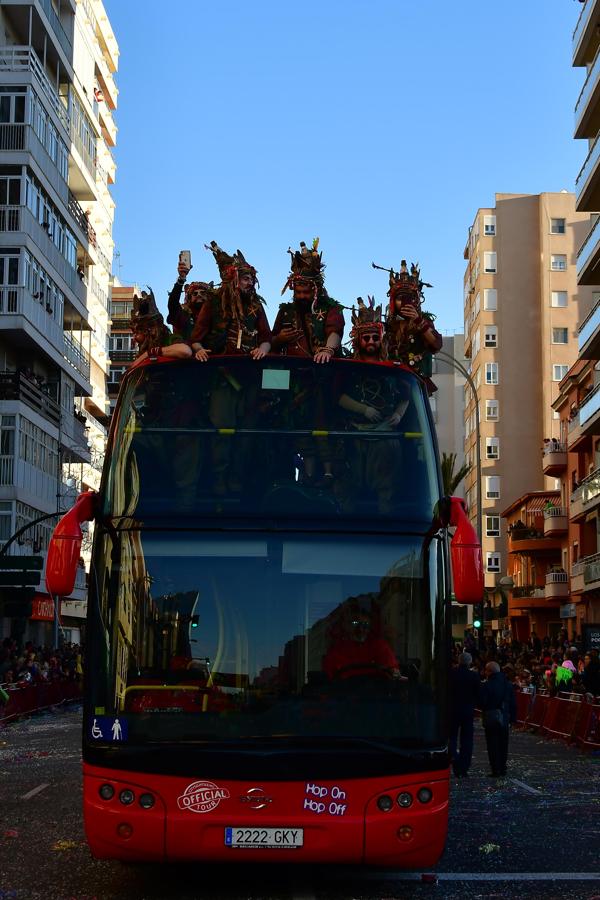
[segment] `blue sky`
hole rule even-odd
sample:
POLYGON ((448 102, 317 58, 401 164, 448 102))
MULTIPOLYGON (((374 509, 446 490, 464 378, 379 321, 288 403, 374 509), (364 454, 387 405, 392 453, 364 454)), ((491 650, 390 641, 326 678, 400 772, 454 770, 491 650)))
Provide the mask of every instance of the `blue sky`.
POLYGON ((378 302, 386 302, 387 276, 371 269, 371 261, 398 268, 401 257, 420 262, 423 278, 435 286, 427 294, 425 307, 435 313, 441 331, 462 330, 463 250, 477 207, 493 205, 495 192, 570 191, 587 152, 584 142, 572 140, 574 108, 585 73, 571 67, 571 35, 582 6, 575 0, 460 0, 459 4, 440 0, 327 0, 315 5, 272 0, 180 0, 169 7, 158 0, 103 0, 120 46, 118 124, 115 239, 118 256, 113 269, 122 281, 152 285, 162 310, 175 277, 179 249, 191 249, 196 280, 214 279, 218 273, 204 243, 214 239, 231 253, 238 246, 257 268, 270 319, 274 318, 288 271, 287 248, 320 236, 329 293, 350 307, 357 296, 374 293, 378 302))

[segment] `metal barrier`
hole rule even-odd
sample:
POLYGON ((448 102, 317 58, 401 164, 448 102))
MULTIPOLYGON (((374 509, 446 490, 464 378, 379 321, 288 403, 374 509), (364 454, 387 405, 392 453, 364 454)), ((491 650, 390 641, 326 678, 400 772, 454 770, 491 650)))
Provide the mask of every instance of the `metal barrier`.
POLYGON ((516 725, 525 726, 533 704, 534 699, 534 695, 528 692, 520 691, 515 691, 516 707, 516 725))
POLYGON ((581 711, 576 724, 573 734, 573 739, 582 750, 595 751, 600 749, 600 704, 597 700, 593 703, 585 702, 581 703, 581 711))
POLYGON ((4 689, 8 688, 8 701, 3 707, 0 703, 0 722, 5 723, 26 715, 69 701, 81 699, 82 695, 82 686, 81 682, 65 681, 60 682, 19 685, 5 685, 4 689))
POLYGON ((539 693, 534 696, 534 699, 529 714, 525 722, 526 727, 538 730, 542 726, 550 698, 549 695, 539 693))
POLYGON ((600 700, 596 698, 590 702, 584 695, 567 693, 552 697, 547 694, 538 693, 534 697, 526 692, 516 691, 517 723, 549 738, 559 738, 569 743, 575 743, 580 749, 591 751, 600 750, 600 700))
POLYGON ((570 742, 582 707, 581 696, 576 700, 556 696, 550 699, 546 710, 546 714, 540 732, 547 737, 559 737, 570 742))

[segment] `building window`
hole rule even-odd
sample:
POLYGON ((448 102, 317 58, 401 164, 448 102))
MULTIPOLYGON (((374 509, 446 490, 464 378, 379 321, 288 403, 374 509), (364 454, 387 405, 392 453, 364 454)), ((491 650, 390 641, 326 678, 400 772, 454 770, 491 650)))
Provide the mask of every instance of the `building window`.
POLYGON ((500 499, 500 476, 485 476, 485 491, 486 499, 500 499))
POLYGON ((486 571, 489 573, 499 573, 501 569, 500 568, 500 553, 496 552, 486 552, 486 571))
POLYGON ((485 515, 485 532, 487 537, 500 537, 500 516, 493 516, 485 515))
POLYGON ((568 344, 568 328, 552 328, 552 344, 568 344))
POLYGON ((551 306, 555 308, 563 308, 567 307, 568 302, 568 298, 567 291, 552 291, 551 296, 551 306))
POLYGON ((484 295, 484 310, 494 311, 497 310, 497 289, 484 289, 483 293, 484 295))
POLYGON ((486 459, 495 460, 499 459, 499 437, 486 437, 486 459))
POLYGON ((499 404, 497 400, 486 400, 485 415, 487 421, 494 421, 498 420, 499 416, 499 404))
POLYGON ((498 363, 494 362, 486 363, 485 368, 485 384, 496 385, 499 383, 498 370, 498 363))
POLYGON ((492 215, 484 215, 484 235, 490 236, 494 236, 496 233, 496 216, 492 215))
POLYGON ((487 273, 492 273, 492 274, 497 272, 497 256, 496 252, 486 251, 484 254, 484 271, 487 273))
POLYGON ((497 326, 493 325, 486 325, 484 331, 484 344, 486 348, 495 348, 498 346, 497 339, 497 326))
POLYGON ((551 265, 550 267, 552 271, 565 271, 567 267, 567 258, 565 254, 551 254, 551 265))
POLYGON ((564 218, 551 218, 551 223, 550 232, 553 234, 565 234, 566 228, 566 222, 564 218))
POLYGON ((568 369, 568 365, 554 364, 552 368, 552 380, 555 382, 560 382, 564 378, 567 373, 568 369))

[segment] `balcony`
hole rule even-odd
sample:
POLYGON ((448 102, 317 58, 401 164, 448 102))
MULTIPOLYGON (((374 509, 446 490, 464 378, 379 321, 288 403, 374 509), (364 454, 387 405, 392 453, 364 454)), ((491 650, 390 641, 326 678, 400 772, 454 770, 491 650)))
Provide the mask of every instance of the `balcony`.
POLYGON ((8 155, 2 158, 4 164, 20 164, 24 161, 19 155, 26 153, 30 154, 42 171, 52 188, 64 203, 66 205, 68 201, 68 186, 56 163, 50 156, 46 148, 41 142, 31 125, 23 124, 5 123, 0 125, 0 151, 8 155))
POLYGON ((590 443, 592 436, 599 433, 600 421, 600 383, 586 394, 580 402, 579 408, 569 421, 568 430, 568 448, 570 452, 583 449, 585 445, 590 443))
POLYGON ((89 250, 89 246, 96 247, 97 241, 96 232, 89 222, 88 218, 83 209, 73 194, 69 190, 68 205, 68 209, 79 228, 80 233, 83 237, 83 243, 89 250))
POLYGON ((570 519, 576 520, 598 506, 600 503, 600 468, 595 470, 584 479, 580 483, 572 494, 570 500, 570 519))
POLYGON ((593 61, 589 69, 575 107, 575 125, 574 138, 595 138, 600 128, 600 54, 597 50, 593 61))
POLYGON ((584 591, 596 590, 600 589, 600 553, 585 557, 581 561, 584 566, 583 576, 584 586, 584 591))
POLYGON ((135 350, 111 350, 109 354, 111 365, 122 363, 132 363, 137 357, 139 353, 135 350))
MULTIPOLYGON (((39 468, 13 454, 1 454, 0 459, 0 499, 5 500, 15 499, 15 492, 18 499, 43 512, 50 512, 56 508, 57 481, 56 474, 50 475, 39 468)), ((21 431, 17 431, 15 435, 15 444, 19 447, 21 431)))
POLYGON ((551 441, 548 446, 544 448, 543 455, 543 471, 546 476, 555 476, 563 472, 567 464, 567 449, 566 444, 555 441, 551 441))
POLYGON ((568 520, 566 508, 561 507, 553 507, 544 510, 544 536, 549 537, 556 535, 563 534, 568 530, 568 520))
POLYGON ((571 565, 571 581, 570 585, 572 594, 584 592, 583 591, 585 587, 584 576, 585 565, 583 561, 577 561, 571 565))
POLYGON ((549 572, 545 578, 546 583, 545 590, 545 596, 547 599, 566 600, 569 596, 569 579, 566 572, 549 572))
POLYGON ((581 9, 572 37, 572 65, 577 67, 586 65, 593 57, 598 47, 598 36, 597 27, 600 14, 600 3, 596 0, 587 0, 581 9))
POLYGON ((579 250, 577 256, 577 279, 579 284, 588 285, 597 285, 600 281, 600 218, 598 218, 592 227, 586 239, 579 250))
POLYGON ((579 358, 598 360, 600 357, 600 301, 598 301, 586 318, 581 324, 579 328, 578 344, 579 358))
POLYGON ((90 377, 90 357, 80 344, 69 332, 64 332, 64 357, 89 383, 90 377))
POLYGON ((600 207, 600 180, 599 173, 600 151, 600 141, 597 136, 592 145, 577 177, 575 186, 576 198, 576 210, 581 211, 597 212, 600 207))
POLYGON ((39 387, 22 373, 18 372, 0 372, 0 401, 15 401, 23 403, 58 428, 60 424, 61 413, 59 405, 42 391, 39 387))
POLYGON ((508 530, 509 542, 509 552, 533 555, 545 553, 561 549, 561 540, 557 537, 546 537, 544 533, 533 528, 514 528, 508 530))
POLYGON ((50 237, 50 226, 43 227, 26 206, 13 205, 0 207, 0 236, 4 233, 10 234, 12 239, 27 246, 28 239, 33 242, 49 264, 60 277, 70 292, 75 295, 81 305, 81 313, 86 309, 86 293, 85 288, 77 274, 76 270, 72 267, 50 237), (12 238, 12 235, 22 234, 22 238, 18 237, 12 238))
POLYGON ((70 128, 69 116, 66 108, 48 77, 42 64, 36 53, 31 47, 23 45, 0 46, 0 72, 6 71, 15 72, 21 75, 31 74, 37 82, 37 87, 41 88, 44 96, 65 132, 65 137, 67 141, 70 128))
POLYGON ((51 0, 37 0, 50 23, 52 30, 60 45, 68 61, 72 63, 73 55, 73 48, 72 43, 52 5, 51 0))

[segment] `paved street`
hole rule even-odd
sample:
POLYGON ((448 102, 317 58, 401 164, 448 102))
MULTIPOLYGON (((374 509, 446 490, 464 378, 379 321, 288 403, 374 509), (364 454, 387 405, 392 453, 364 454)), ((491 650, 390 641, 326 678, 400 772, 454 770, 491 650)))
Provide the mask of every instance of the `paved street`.
POLYGON ((488 778, 482 732, 476 734, 476 760, 470 778, 453 784, 448 847, 437 869, 438 885, 421 883, 420 874, 346 870, 188 866, 124 866, 115 862, 98 862, 91 859, 84 838, 81 818, 80 709, 76 708, 17 723, 0 731, 0 900, 121 900, 159 900, 163 898, 249 900, 390 900, 396 898, 542 898, 546 900, 600 900, 600 789, 600 759, 520 731, 511 735, 510 777, 498 783, 488 778))

